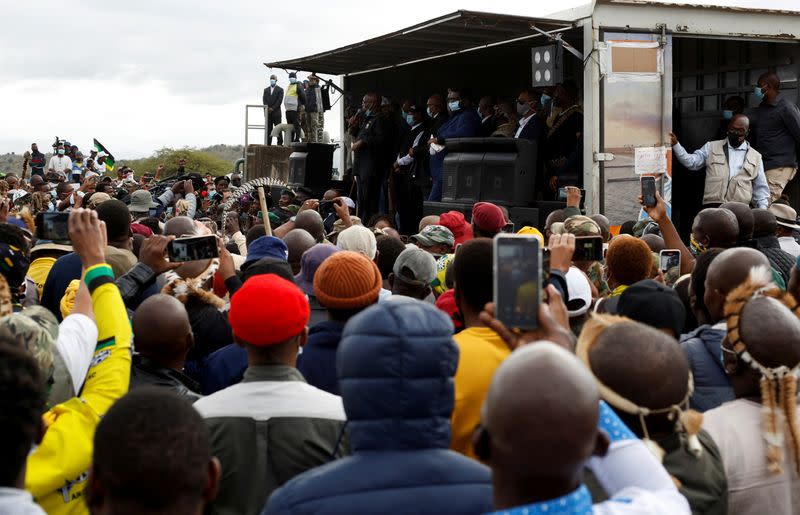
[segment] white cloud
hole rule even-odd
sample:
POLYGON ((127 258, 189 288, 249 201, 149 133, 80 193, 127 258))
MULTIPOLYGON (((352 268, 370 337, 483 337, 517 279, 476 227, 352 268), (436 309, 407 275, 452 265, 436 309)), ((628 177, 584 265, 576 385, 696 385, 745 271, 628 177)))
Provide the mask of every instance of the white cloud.
MULTIPOLYGON (((164 145, 243 144, 245 103, 259 103, 268 72, 261 63, 319 52, 396 30, 458 9, 493 10, 512 14, 541 15, 552 10, 552 4, 515 0, 489 5, 483 0, 447 0, 433 4, 426 0, 407 0, 401 4, 365 3, 353 0, 290 2, 264 2, 252 0, 229 0, 205 3, 188 0, 78 0, 66 3, 54 0, 30 2, 0 0, 4 21, 0 37, 0 109, 4 121, 0 129, 0 152, 22 152, 33 140, 48 144, 56 134, 87 147, 95 136, 120 157, 143 156, 164 145)), ((557 5, 558 10, 586 3, 581 0, 564 0, 557 5)), ((797 0, 773 0, 769 6, 790 8, 797 0)), ((740 0, 736 4, 764 7, 762 1, 740 0)), ((331 115, 327 125, 335 125, 338 114, 331 115)), ((280 82, 286 83, 285 74, 279 73, 280 82)))

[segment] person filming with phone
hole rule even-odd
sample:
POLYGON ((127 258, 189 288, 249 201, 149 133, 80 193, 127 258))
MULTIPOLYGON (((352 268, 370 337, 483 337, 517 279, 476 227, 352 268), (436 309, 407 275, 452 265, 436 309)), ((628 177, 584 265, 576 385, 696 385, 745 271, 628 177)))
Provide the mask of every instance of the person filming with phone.
POLYGON ((746 140, 749 133, 749 118, 741 113, 734 116, 728 125, 727 139, 708 142, 692 154, 687 152, 673 132, 669 136, 675 158, 689 170, 697 170, 706 167, 705 189, 702 203, 707 207, 716 207, 723 203, 735 201, 753 205, 759 208, 767 208, 769 204, 770 191, 765 172, 761 154, 753 148, 746 140))

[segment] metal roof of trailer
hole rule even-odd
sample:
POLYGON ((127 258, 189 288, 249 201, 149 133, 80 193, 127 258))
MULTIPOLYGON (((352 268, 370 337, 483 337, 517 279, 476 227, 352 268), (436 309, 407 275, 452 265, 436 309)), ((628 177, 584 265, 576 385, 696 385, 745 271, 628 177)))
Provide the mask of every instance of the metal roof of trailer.
POLYGON ((268 67, 308 71, 337 75, 344 75, 387 68, 508 43, 540 36, 542 32, 559 32, 573 27, 574 23, 570 21, 460 10, 398 31, 332 50, 300 58, 264 63, 268 67))

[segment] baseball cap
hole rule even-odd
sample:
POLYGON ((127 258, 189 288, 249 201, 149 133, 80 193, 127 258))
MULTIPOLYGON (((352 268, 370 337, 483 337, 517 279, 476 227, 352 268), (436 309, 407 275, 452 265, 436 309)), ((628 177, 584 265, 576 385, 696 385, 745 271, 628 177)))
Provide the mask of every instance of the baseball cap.
POLYGON ((339 251, 338 247, 328 244, 316 244, 302 254, 300 272, 294 277, 297 284, 308 296, 314 296, 313 278, 317 270, 326 259, 333 254, 339 251))
POLYGON ((305 295, 296 285, 274 274, 266 274, 253 277, 247 280, 231 299, 228 317, 234 334, 238 339, 255 346, 267 346, 283 342, 301 333, 308 323, 310 312, 309 303, 305 295), (269 305, 265 304, 265 299, 271 299, 269 305))
POLYGON ((370 260, 374 260, 377 252, 377 242, 375 236, 371 230, 361 225, 354 225, 340 232, 338 236, 337 243, 338 249, 343 250, 357 252, 365 256, 370 260))
POLYGON ((455 238, 453 233, 446 227, 442 225, 428 225, 418 234, 410 237, 409 240, 412 243, 417 243, 425 247, 428 247, 436 245, 447 245, 452 248, 455 243, 455 238))
POLYGON ((778 225, 795 230, 800 230, 800 225, 797 221, 797 211, 788 205, 775 203, 770 206, 768 210, 775 215, 778 225))
POLYGON ((452 232, 455 239, 454 244, 460 244, 473 238, 472 227, 466 221, 464 214, 458 211, 450 211, 440 215, 439 225, 446 227, 452 232))
POLYGON ((288 260, 288 248, 284 242, 278 238, 271 236, 262 236, 251 242, 248 248, 248 253, 244 264, 259 260, 265 257, 273 257, 285 260, 288 260))
POLYGON ((150 209, 159 206, 152 199, 150 192, 146 190, 137 190, 132 193, 129 206, 129 210, 133 212, 148 212, 150 209))
MULTIPOLYGON (((104 192, 96 192, 90 195, 88 206, 91 208, 95 208, 99 205, 106 201, 111 200, 111 196, 104 192)), ((136 213, 136 208, 132 210, 136 213)), ((149 208, 147 211, 149 212, 149 208)))
POLYGON ((602 234, 601 230, 598 224, 589 217, 582 215, 577 215, 567 218, 563 223, 563 225, 557 228, 560 232, 556 233, 555 231, 551 226, 551 232, 558 234, 571 234, 577 236, 601 236, 602 234))
POLYGON ((681 334, 684 325, 686 313, 685 308, 676 291, 662 284, 650 279, 645 279, 630 286, 619 296, 608 298, 602 305, 603 309, 609 313, 625 316, 631 319, 658 329, 671 329, 676 336, 681 334))
POLYGON ((540 243, 544 244, 544 237, 540 231, 537 228, 529 226, 523 226, 516 234, 523 235, 528 235, 536 237, 540 243))
POLYGON ((567 309, 570 318, 580 316, 588 312, 592 302, 592 297, 591 286, 586 276, 577 267, 570 267, 565 277, 566 278, 568 295, 567 309))
POLYGON ((400 253, 395 262, 393 269, 394 277, 412 285, 425 286, 431 285, 436 276, 436 261, 431 254, 415 246, 411 246, 400 253))
POLYGON ((477 202, 472 209, 472 223, 478 228, 484 231, 492 233, 499 233, 506 224, 505 216, 500 208, 494 204, 486 202, 477 202))

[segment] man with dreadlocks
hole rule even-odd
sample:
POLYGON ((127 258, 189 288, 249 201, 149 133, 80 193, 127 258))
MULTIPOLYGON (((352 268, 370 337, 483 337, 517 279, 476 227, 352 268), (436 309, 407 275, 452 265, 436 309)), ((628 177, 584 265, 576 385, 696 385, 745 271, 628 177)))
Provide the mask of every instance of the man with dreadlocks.
POLYGON ((676 482, 680 492, 687 498, 694 513, 726 515, 727 511, 727 483, 719 451, 707 432, 700 430, 703 415, 687 409, 693 387, 687 359, 673 338, 658 330, 622 317, 607 315, 598 315, 586 322, 575 352, 594 375, 602 397, 633 432, 647 443, 676 482), (653 381, 654 376, 659 378, 657 386, 653 381), (629 356, 638 356, 634 361, 629 356))
POLYGON ((764 265, 750 268, 748 279, 728 295, 725 310, 728 334, 722 348, 722 358, 737 399, 705 413, 705 427, 718 444, 728 477, 730 513, 741 515, 755 514, 786 515, 800 513, 800 431, 797 414, 797 381, 800 370, 800 305, 791 295, 783 293, 771 282, 772 274, 769 267, 764 265))

